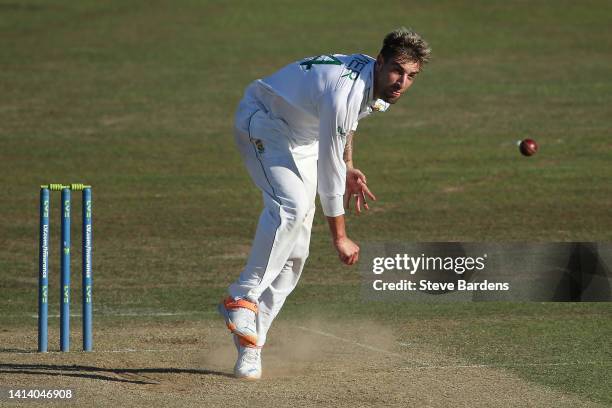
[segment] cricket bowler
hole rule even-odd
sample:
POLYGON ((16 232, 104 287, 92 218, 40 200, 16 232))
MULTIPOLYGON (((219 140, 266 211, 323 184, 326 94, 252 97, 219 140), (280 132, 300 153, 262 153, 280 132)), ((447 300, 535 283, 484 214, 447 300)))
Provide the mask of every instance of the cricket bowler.
POLYGON ((262 372, 261 351, 272 322, 299 279, 309 252, 309 244, 315 208, 315 198, 318 192, 322 209, 328 221, 332 242, 342 262, 353 266, 359 258, 359 246, 346 235, 344 215, 353 198, 357 213, 369 208, 366 200, 375 200, 363 172, 354 167, 352 159, 353 138, 359 121, 374 112, 383 112, 392 104, 396 103, 412 84, 430 56, 430 48, 420 35, 409 29, 400 28, 385 36, 382 48, 376 59, 363 54, 344 55, 340 54, 314 56, 292 63, 269 76, 252 82, 247 88, 235 115, 235 141, 252 181, 262 193, 264 207, 259 219, 255 236, 246 266, 238 278, 228 289, 229 295, 218 307, 232 335, 239 355, 234 369, 237 378, 260 379, 262 372))

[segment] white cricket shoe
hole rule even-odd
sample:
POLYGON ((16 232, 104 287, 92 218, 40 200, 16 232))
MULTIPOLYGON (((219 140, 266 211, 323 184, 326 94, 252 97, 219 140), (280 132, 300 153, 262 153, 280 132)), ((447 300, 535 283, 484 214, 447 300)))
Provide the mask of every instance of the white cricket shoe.
POLYGON ((257 342, 256 317, 258 310, 257 304, 244 299, 234 299, 228 297, 219 304, 218 309, 219 313, 224 317, 228 329, 246 343, 255 346, 257 342))
POLYGON ((236 378, 251 380, 257 380, 261 378, 262 371, 261 358, 261 348, 248 345, 244 345, 240 344, 240 340, 235 340, 238 350, 238 356, 236 364, 234 368, 234 373, 236 378))

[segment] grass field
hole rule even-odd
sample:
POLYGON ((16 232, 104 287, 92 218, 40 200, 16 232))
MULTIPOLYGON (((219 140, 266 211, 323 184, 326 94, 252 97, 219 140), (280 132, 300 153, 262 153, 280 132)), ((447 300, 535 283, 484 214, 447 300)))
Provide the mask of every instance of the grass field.
MULTIPOLYGON (((383 35, 400 24, 414 27, 432 44, 433 58, 405 98, 388 112, 360 123, 355 150, 356 165, 364 171, 378 199, 369 215, 348 218, 348 230, 356 241, 612 241, 612 142, 610 138, 612 110, 612 3, 604 1, 513 1, 360 2, 269 2, 157 1, 0 1, 0 181, 4 190, 0 201, 0 387, 68 387, 76 389, 81 405, 96 397, 99 405, 193 406, 220 402, 304 406, 596 406, 612 404, 612 306, 608 303, 499 303, 436 305, 363 303, 358 272, 338 263, 320 210, 315 220, 310 257, 301 282, 274 327, 264 357, 264 382, 249 385, 227 378, 234 364, 230 341, 213 309, 246 260, 261 205, 232 141, 233 112, 247 83, 301 57, 333 52, 377 54, 383 35), (94 188, 95 354, 35 354, 38 256, 38 185, 51 182, 87 182, 94 188), (526 136, 538 140, 541 152, 529 159, 519 155, 515 142, 526 136)), ((58 195, 52 207, 51 311, 58 305, 58 195)), ((73 259, 80 259, 80 221, 73 217, 73 259)), ((79 274, 73 273, 73 312, 79 310, 79 274)), ((58 318, 51 318, 50 348, 56 351, 58 318)), ((73 335, 73 350, 79 349, 78 329, 73 335)))

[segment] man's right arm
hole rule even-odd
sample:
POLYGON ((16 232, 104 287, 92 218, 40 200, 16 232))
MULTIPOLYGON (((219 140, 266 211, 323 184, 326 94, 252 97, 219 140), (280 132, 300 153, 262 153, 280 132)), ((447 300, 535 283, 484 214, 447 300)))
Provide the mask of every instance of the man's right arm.
POLYGON ((357 262, 359 255, 359 248, 346 234, 344 214, 336 217, 327 217, 328 223, 332 237, 333 244, 337 251, 341 261, 348 265, 352 265, 357 262))

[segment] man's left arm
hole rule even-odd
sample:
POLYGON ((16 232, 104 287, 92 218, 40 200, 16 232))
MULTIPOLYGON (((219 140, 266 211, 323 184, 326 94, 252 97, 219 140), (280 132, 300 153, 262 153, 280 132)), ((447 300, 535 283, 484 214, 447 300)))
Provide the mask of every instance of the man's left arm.
POLYGON ((346 175, 346 186, 344 200, 345 204, 345 208, 349 209, 351 198, 355 198, 355 206, 357 214, 361 214, 361 205, 363 205, 366 210, 369 210, 369 206, 366 199, 366 195, 375 201, 376 199, 367 186, 366 176, 359 170, 354 168, 352 155, 353 151, 354 135, 355 131, 353 130, 347 132, 345 148, 344 147, 343 159, 346 165, 347 170, 346 175))

